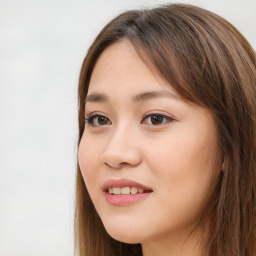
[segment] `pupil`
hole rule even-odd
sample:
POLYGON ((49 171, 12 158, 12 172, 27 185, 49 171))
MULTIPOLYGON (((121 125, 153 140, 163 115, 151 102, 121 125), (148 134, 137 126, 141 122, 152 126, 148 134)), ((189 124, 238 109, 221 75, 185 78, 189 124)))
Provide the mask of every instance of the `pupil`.
POLYGON ((100 125, 105 125, 107 122, 107 118, 102 116, 98 118, 98 121, 100 125))
POLYGON ((154 125, 161 124, 163 121, 163 117, 158 115, 153 115, 151 118, 151 120, 152 124, 156 124, 154 125))

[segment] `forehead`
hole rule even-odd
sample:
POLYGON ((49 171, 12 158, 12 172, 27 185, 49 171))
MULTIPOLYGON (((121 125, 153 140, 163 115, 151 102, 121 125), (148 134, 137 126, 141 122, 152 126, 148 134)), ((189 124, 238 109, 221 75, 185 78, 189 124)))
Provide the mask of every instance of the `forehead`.
POLYGON ((91 77, 89 85, 89 94, 96 91, 99 92, 109 92, 109 90, 116 91, 121 90, 125 90, 129 87, 129 92, 132 91, 139 93, 146 90, 149 91, 162 89, 170 91, 175 94, 177 94, 167 81, 157 73, 156 69, 145 64, 139 56, 131 43, 127 40, 122 40, 110 46, 101 54, 94 67, 91 77))

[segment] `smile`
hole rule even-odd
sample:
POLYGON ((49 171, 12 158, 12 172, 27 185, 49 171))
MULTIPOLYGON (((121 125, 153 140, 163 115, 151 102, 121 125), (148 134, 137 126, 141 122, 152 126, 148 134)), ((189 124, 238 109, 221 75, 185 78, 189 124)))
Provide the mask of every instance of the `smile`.
POLYGON ((143 185, 131 180, 125 179, 120 179, 116 180, 114 179, 110 179, 104 183, 103 190, 104 193, 105 191, 105 198, 108 203, 114 206, 124 206, 131 205, 140 201, 147 198, 153 191, 153 190, 143 185))
POLYGON ((144 193, 144 190, 142 188, 132 187, 127 186, 125 187, 112 187, 108 189, 108 193, 116 195, 126 195, 131 194, 144 193))

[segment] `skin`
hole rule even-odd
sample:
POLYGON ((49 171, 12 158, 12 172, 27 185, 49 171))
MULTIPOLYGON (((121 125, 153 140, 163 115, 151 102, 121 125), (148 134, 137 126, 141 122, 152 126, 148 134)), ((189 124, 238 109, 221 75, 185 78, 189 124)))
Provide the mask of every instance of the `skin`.
POLYGON ((85 110, 87 118, 95 114, 103 116, 103 120, 96 116, 87 123, 79 147, 78 158, 82 174, 90 196, 101 219, 108 233, 117 240, 128 243, 142 243, 143 255, 147 256, 156 255, 160 256, 167 255, 200 255, 200 231, 190 236, 189 235, 195 225, 199 215, 216 182, 219 172, 216 168, 218 160, 217 156, 219 152, 215 124, 210 111, 186 101, 180 97, 168 83, 145 65, 138 56, 132 46, 126 39, 107 48, 98 59, 90 80, 88 96, 85 110), (126 178, 137 182, 151 188, 153 192, 145 199, 127 206, 113 206, 106 201, 102 187, 106 180, 126 178), (157 115, 158 121, 153 123, 154 119, 153 114, 157 115), (96 97, 90 96, 101 93, 96 97), (156 91, 161 93, 147 93, 156 91))

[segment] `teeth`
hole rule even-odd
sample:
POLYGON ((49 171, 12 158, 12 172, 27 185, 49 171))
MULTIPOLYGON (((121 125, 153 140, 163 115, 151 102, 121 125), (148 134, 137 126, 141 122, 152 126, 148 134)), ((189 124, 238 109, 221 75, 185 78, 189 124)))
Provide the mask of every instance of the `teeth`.
POLYGON ((120 195, 121 193, 121 188, 117 187, 112 188, 113 190, 113 194, 120 195))
POLYGON ((139 188, 138 191, 139 193, 143 193, 143 189, 139 188))
POLYGON ((140 193, 144 193, 144 190, 140 188, 132 187, 128 187, 128 186, 126 187, 121 187, 123 188, 117 187, 113 187, 108 189, 108 191, 110 194, 119 195, 124 195, 133 194, 140 193))
POLYGON ((135 187, 132 187, 131 190, 131 194, 136 194, 138 191, 139 190, 135 187))
POLYGON ((121 194, 130 194, 130 187, 122 187, 121 190, 121 194))

